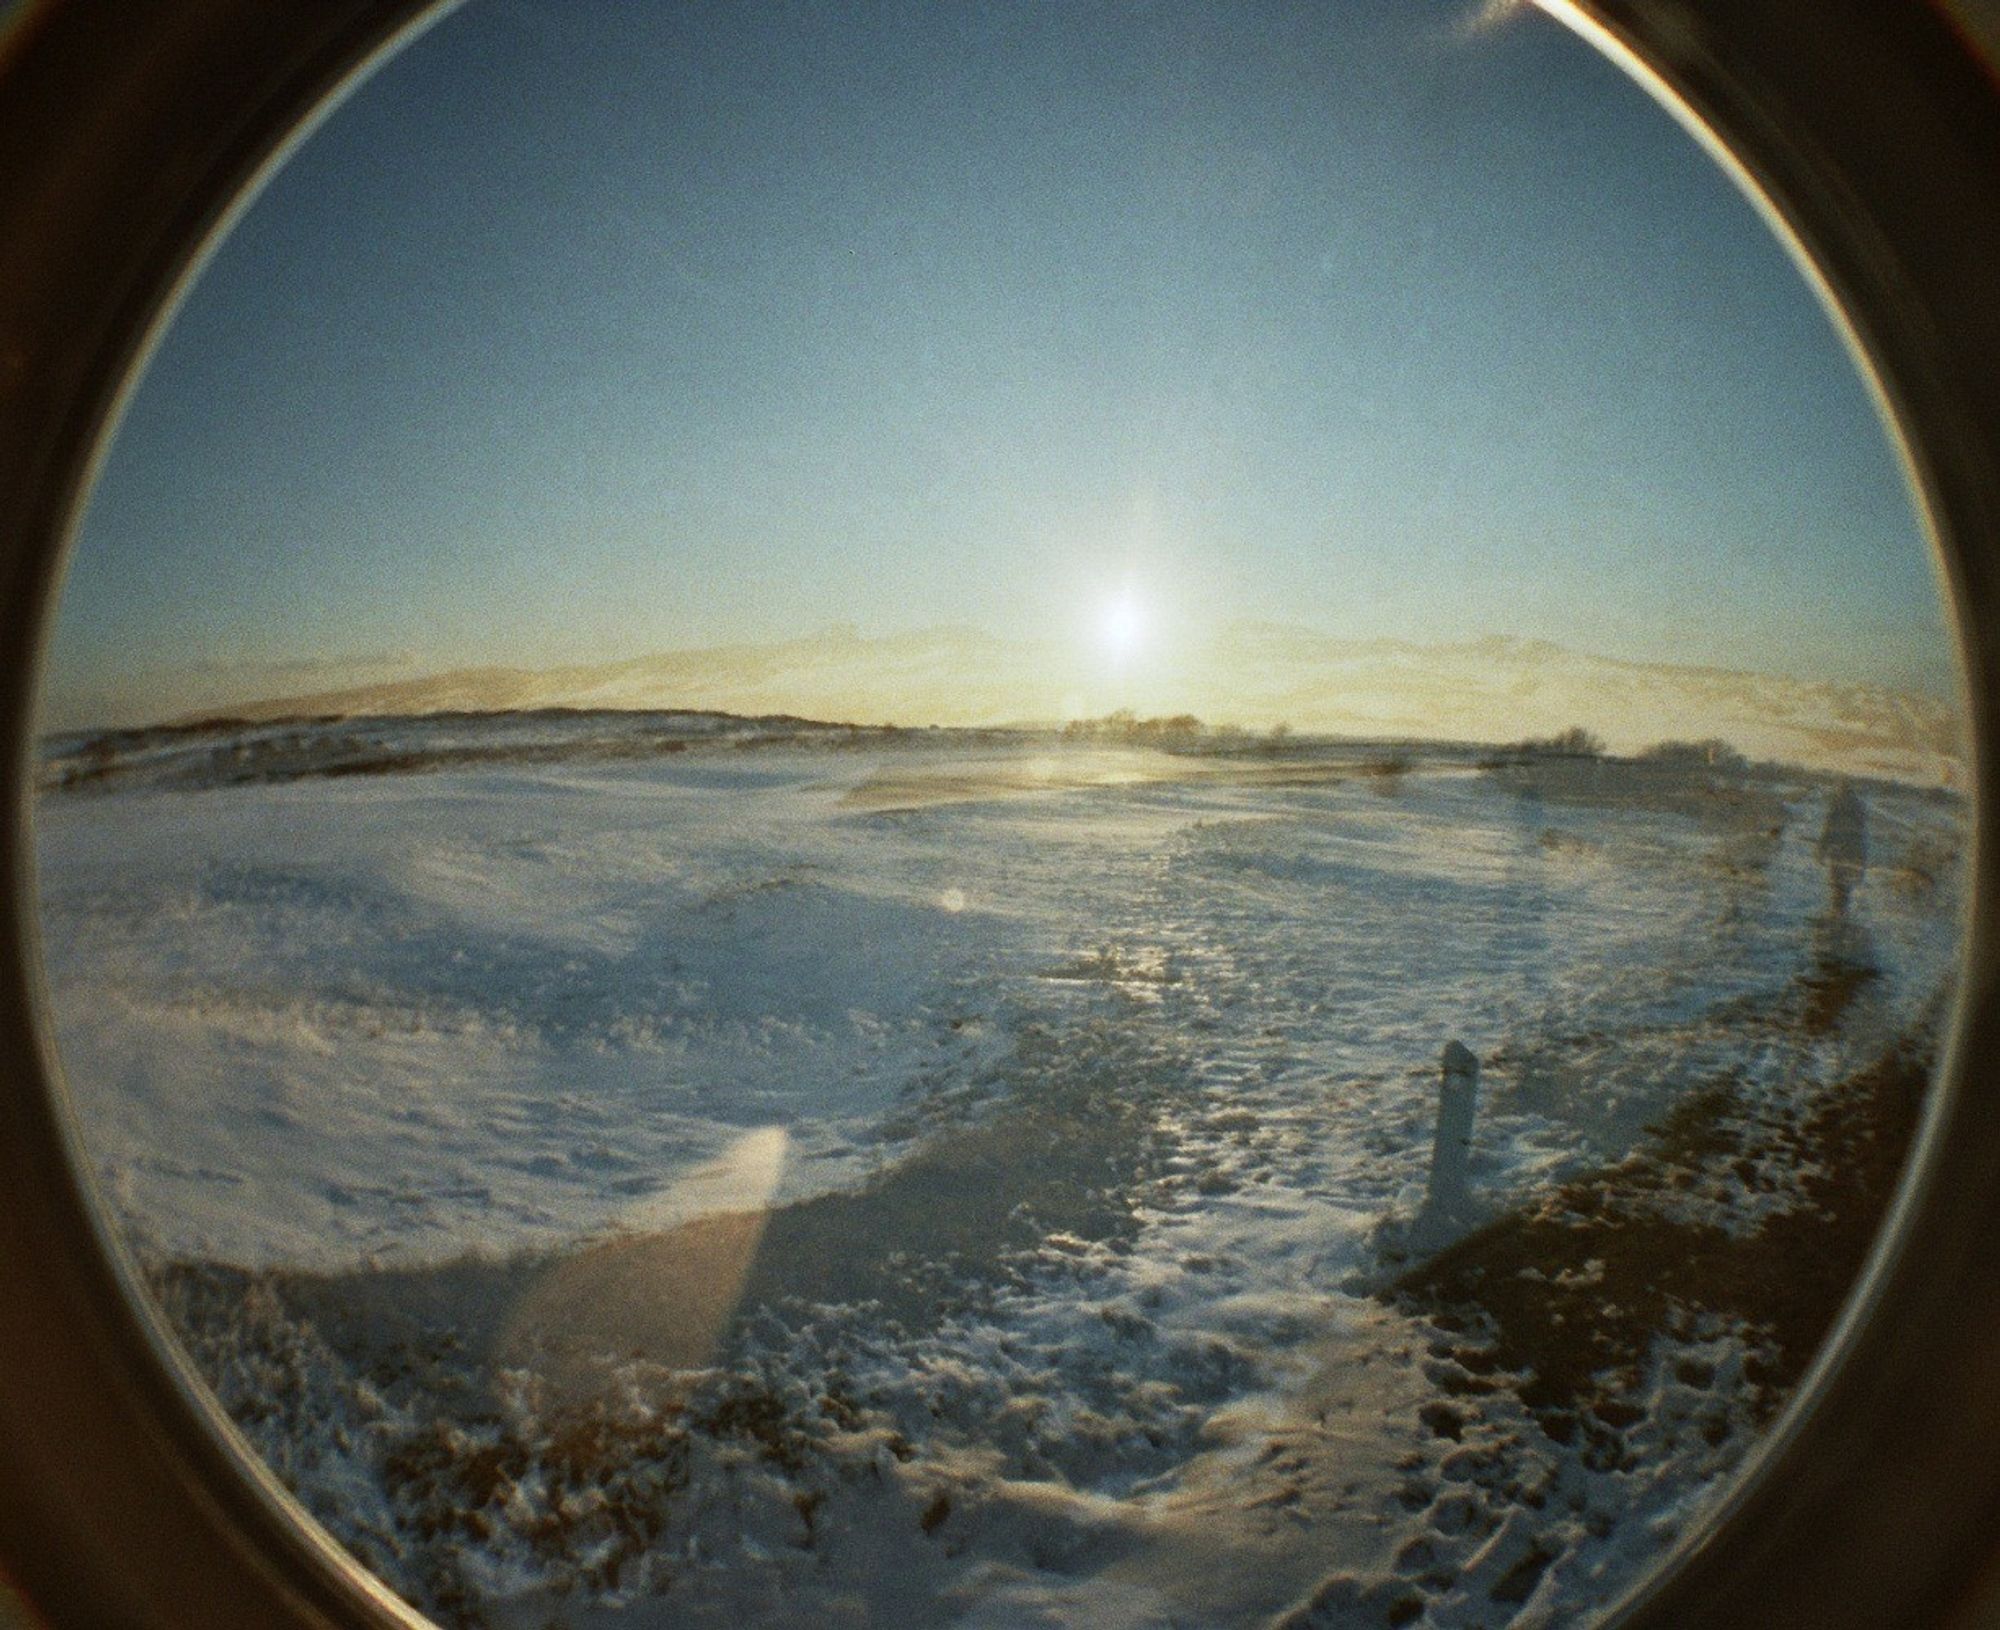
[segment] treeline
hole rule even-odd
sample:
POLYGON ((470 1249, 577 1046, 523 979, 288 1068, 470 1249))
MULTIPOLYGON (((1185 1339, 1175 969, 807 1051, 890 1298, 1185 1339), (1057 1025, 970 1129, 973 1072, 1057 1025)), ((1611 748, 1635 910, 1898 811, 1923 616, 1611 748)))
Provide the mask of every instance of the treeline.
POLYGON ((1577 759, 1598 759, 1605 756, 1606 748, 1601 738, 1591 731, 1579 725, 1547 737, 1530 737, 1513 744, 1506 751, 1514 757, 1534 759, 1564 758, 1577 759))
MULTIPOLYGON (((1625 758, 1611 753, 1603 739, 1585 726, 1575 725, 1553 734, 1525 738, 1490 751, 1477 761, 1482 768, 1498 769, 1508 765, 1552 761, 1633 763, 1664 769, 1737 777, 1753 768, 1746 755, 1722 738, 1669 739, 1654 743, 1625 758)), ((1259 732, 1234 724, 1208 725, 1191 713, 1145 717, 1126 707, 1098 717, 1074 719, 1062 725, 1061 734, 1066 740, 1129 743, 1178 744, 1201 740, 1220 745, 1256 743, 1267 749, 1284 747, 1292 738, 1291 726, 1281 722, 1259 732)), ((1408 768, 1413 759, 1408 746, 1398 746, 1375 769, 1392 773, 1408 768)))
POLYGON ((1132 709, 1120 709, 1097 718, 1071 720, 1063 726, 1062 736, 1072 740, 1167 743, 1184 743, 1199 739, 1224 745, 1260 742, 1279 747, 1291 739, 1291 727, 1282 721, 1261 732, 1254 732, 1239 724, 1225 723, 1209 726, 1192 714, 1140 717, 1132 709))
POLYGON ((1139 717, 1130 709, 1120 709, 1098 718, 1070 720, 1063 728, 1062 735, 1067 739, 1135 741, 1192 740, 1207 733, 1207 729, 1199 718, 1191 714, 1167 716, 1139 717))
POLYGON ((1640 761, 1674 767, 1735 774, 1747 771, 1751 767, 1748 758, 1726 741, 1715 737, 1695 741, 1665 740, 1643 749, 1637 756, 1640 761))
MULTIPOLYGON (((1632 756, 1632 762, 1672 769, 1739 775, 1752 768, 1747 756, 1720 737, 1695 740, 1668 739, 1645 747, 1632 756)), ((1552 760, 1602 760, 1611 756, 1602 738, 1579 724, 1550 736, 1525 738, 1506 747, 1495 763, 1552 760)))

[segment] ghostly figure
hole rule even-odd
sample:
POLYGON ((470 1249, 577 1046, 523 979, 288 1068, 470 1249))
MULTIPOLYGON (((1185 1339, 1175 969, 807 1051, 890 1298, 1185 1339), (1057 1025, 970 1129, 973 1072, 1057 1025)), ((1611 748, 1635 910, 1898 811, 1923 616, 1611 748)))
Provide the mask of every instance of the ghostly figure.
POLYGON ((1825 823, 1818 841, 1818 855, 1827 869, 1832 913, 1837 918, 1845 918, 1851 893, 1865 872, 1867 857, 1865 808, 1852 783, 1843 780, 1829 801, 1825 823))

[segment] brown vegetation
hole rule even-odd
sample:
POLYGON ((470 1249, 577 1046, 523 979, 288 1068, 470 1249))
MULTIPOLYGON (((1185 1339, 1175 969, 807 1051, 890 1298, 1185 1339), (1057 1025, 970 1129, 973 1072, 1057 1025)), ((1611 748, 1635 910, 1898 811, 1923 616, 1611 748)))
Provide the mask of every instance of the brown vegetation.
POLYGON ((1789 1116, 1754 1106, 1728 1081, 1693 1093, 1656 1127, 1647 1148, 1507 1214, 1404 1274, 1384 1293, 1462 1340, 1458 1360, 1472 1371, 1515 1373, 1523 1399, 1559 1439, 1582 1428, 1599 1447, 1615 1445, 1618 1428, 1637 1416, 1634 1398, 1659 1340, 1704 1329, 1739 1329, 1757 1346, 1745 1372, 1761 1415, 1775 1410, 1800 1380, 1856 1282, 1894 1194, 1932 1072, 1930 1044, 1914 1033, 1789 1116), (1700 1201, 1728 1184, 1771 1201, 1763 1220, 1741 1232, 1701 1209, 1700 1201))

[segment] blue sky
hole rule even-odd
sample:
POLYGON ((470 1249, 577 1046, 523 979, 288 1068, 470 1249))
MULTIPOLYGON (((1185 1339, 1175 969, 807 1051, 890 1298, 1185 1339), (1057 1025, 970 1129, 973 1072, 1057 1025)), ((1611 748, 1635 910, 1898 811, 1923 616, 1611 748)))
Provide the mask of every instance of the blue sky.
POLYGON ((627 0, 471 0, 382 67, 294 153, 198 278, 134 396, 78 539, 51 657, 49 717, 68 724, 463 664, 587 662, 673 647, 786 638, 845 621, 870 634, 954 622, 1006 637, 1091 637, 1120 600, 1141 608, 1148 639, 1193 640, 1232 618, 1283 619, 1334 633, 1453 640, 1509 632, 1616 655, 1948 689, 1952 666, 1929 561, 1895 458, 1833 328, 1757 214, 1691 140, 1618 70, 1538 14, 1475 27, 1468 5, 1187 3, 678 5, 627 0))

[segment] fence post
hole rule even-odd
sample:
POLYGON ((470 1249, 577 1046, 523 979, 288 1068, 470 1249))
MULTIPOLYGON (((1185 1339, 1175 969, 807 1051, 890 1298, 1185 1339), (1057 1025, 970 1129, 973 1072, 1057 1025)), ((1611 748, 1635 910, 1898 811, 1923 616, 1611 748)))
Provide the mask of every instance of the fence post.
POLYGON ((1447 1043, 1442 1055, 1439 1108, 1425 1202, 1416 1223, 1420 1233, 1434 1236, 1470 1219, 1473 1213, 1469 1166, 1476 1112, 1479 1061, 1469 1049, 1455 1039, 1447 1043))

